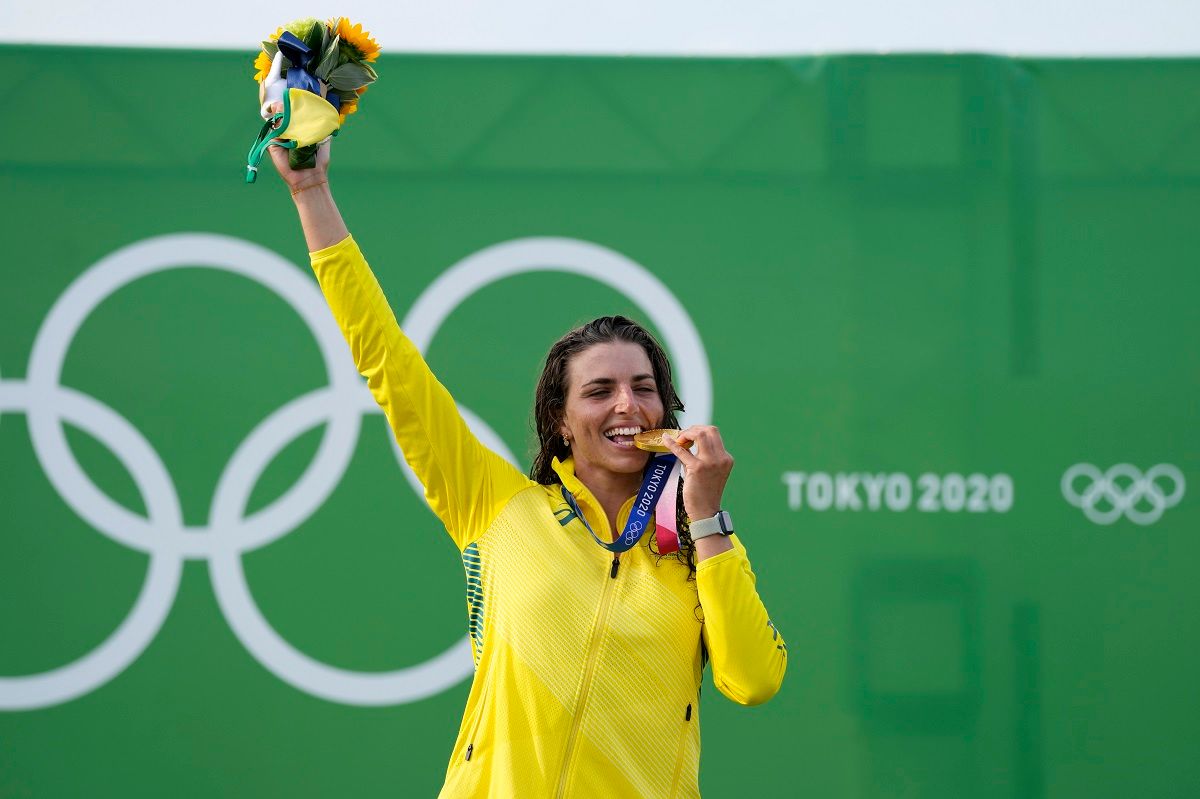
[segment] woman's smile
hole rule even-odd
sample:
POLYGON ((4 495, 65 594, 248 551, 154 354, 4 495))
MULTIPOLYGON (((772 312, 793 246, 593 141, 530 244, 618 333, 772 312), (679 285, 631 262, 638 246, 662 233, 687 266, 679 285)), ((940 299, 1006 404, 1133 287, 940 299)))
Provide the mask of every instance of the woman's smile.
POLYGON ((633 426, 621 426, 612 428, 604 433, 605 437, 611 442, 619 447, 627 449, 634 446, 633 441, 636 434, 644 431, 641 426, 635 425, 633 426))

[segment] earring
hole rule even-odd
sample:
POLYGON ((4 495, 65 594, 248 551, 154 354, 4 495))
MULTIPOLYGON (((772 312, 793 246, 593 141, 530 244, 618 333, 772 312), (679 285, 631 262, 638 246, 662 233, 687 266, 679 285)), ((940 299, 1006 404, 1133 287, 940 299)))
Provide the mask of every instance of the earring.
POLYGON ((570 446, 570 442, 569 438, 565 435, 563 435, 563 442, 564 446, 568 447, 570 446))

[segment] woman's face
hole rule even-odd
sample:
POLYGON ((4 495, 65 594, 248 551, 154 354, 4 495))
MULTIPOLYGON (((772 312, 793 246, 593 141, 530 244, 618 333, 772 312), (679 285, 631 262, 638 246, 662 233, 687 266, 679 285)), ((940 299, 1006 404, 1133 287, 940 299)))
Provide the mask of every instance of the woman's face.
POLYGON ((577 475, 586 481, 590 474, 632 475, 634 480, 639 479, 649 455, 632 444, 633 433, 660 426, 663 415, 663 407, 649 359, 641 346, 632 342, 614 341, 589 346, 572 357, 567 366, 567 393, 561 433, 569 438, 577 475))

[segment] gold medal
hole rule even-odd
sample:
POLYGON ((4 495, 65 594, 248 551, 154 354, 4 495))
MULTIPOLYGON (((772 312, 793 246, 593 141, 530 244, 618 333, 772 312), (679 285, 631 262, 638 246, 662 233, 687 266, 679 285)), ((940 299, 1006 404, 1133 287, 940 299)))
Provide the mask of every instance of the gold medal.
POLYGON ((662 439, 664 435, 678 436, 681 431, 677 429, 656 429, 640 432, 633 437, 633 442, 636 447, 646 451, 664 453, 670 451, 664 443, 662 439))

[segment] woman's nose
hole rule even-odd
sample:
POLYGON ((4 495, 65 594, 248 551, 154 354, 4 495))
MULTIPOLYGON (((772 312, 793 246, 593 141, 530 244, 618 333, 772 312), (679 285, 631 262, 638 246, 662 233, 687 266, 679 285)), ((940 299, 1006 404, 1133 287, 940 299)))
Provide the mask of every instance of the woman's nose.
POLYGON ((635 396, 631 387, 626 386, 618 388, 617 393, 616 412, 630 412, 635 406, 635 396))

